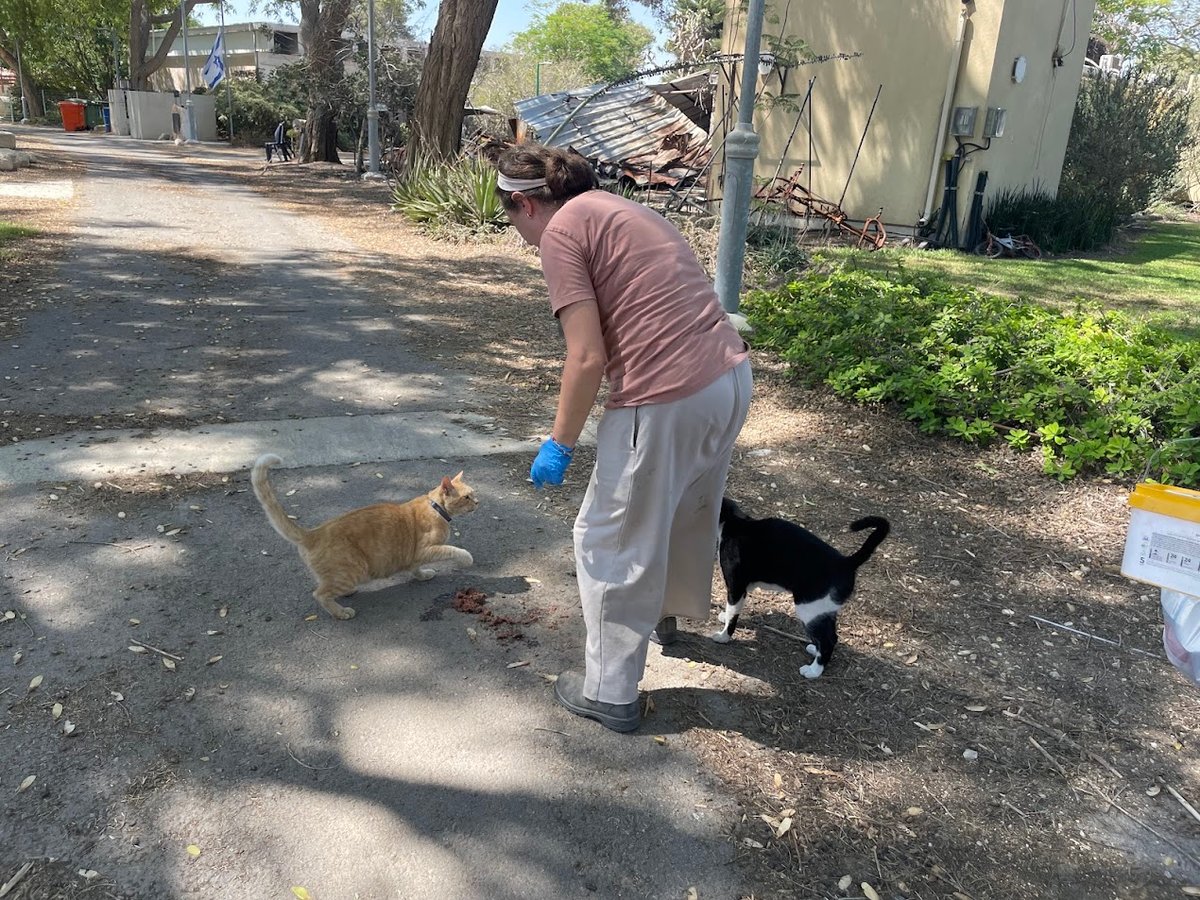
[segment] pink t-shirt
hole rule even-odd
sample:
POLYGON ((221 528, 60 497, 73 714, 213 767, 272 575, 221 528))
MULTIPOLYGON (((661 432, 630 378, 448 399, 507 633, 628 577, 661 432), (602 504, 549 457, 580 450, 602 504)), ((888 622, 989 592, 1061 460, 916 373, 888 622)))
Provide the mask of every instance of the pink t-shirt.
POLYGON ((747 346, 730 323, 709 280, 686 241, 671 223, 645 206, 605 191, 591 190, 569 200, 553 215, 540 241, 541 260, 554 315, 575 302, 596 302, 607 355, 605 375, 609 384, 608 408, 670 402, 700 391, 748 356, 747 346))

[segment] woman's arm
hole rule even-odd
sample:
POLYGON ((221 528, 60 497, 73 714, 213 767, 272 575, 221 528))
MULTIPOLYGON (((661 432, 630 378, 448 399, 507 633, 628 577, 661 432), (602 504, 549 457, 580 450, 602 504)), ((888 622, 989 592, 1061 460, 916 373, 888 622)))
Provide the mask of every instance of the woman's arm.
POLYGON ((597 305, 594 300, 572 303, 561 310, 558 317, 564 333, 567 349, 561 380, 558 407, 552 437, 560 444, 573 448, 576 444, 594 404, 603 378, 606 356, 597 305))

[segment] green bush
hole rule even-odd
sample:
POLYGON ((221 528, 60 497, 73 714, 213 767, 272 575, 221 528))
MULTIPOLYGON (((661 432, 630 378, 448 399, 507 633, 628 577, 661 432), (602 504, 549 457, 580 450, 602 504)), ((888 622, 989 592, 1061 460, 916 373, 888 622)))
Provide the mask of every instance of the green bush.
POLYGON ((810 382, 827 384, 840 396, 866 403, 894 403, 925 432, 947 434, 979 445, 1000 438, 1018 450, 1040 448, 1045 471, 1063 480, 1086 471, 1138 476, 1153 458, 1153 476, 1174 484, 1196 484, 1200 479, 1200 435, 1200 345, 1181 341, 1152 324, 1136 323, 1123 314, 1082 306, 1070 313, 1055 312, 1033 304, 951 287, 941 282, 903 276, 896 281, 862 271, 831 270, 812 270, 780 291, 752 293, 742 308, 755 328, 755 345, 779 352, 797 374, 810 382))
POLYGON ((414 160, 404 175, 393 187, 393 208, 415 222, 431 225, 458 225, 486 229, 500 228, 508 221, 496 190, 496 169, 484 160, 473 157, 464 157, 450 163, 414 160))
POLYGON ((1173 76, 1159 72, 1132 72, 1122 77, 1085 77, 1078 96, 1063 166, 1061 194, 1067 197, 1094 197, 1110 206, 1118 224, 1146 207, 1169 187, 1184 150, 1189 144, 1188 125, 1191 97, 1173 76))
POLYGON ((278 122, 286 121, 290 129, 292 120, 306 117, 306 103, 300 64, 294 64, 277 69, 267 81, 259 81, 253 73, 236 73, 231 76, 228 93, 223 82, 214 91, 217 116, 223 132, 228 135, 228 96, 232 93, 233 103, 235 140, 243 145, 271 140, 278 122))
POLYGON ((1044 251, 1052 253, 1094 250, 1112 241, 1118 222, 1116 208, 1102 193, 1072 185, 1063 185, 1056 198, 1038 188, 1003 191, 990 201, 984 217, 991 231, 996 235, 1027 234, 1044 251))

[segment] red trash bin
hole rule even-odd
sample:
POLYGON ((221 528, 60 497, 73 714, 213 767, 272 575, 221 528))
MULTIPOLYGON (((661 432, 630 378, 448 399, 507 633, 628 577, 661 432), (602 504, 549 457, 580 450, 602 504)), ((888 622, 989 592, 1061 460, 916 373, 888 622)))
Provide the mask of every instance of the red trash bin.
POLYGON ((65 100, 58 103, 64 129, 69 132, 87 130, 86 117, 86 103, 76 100, 65 100))

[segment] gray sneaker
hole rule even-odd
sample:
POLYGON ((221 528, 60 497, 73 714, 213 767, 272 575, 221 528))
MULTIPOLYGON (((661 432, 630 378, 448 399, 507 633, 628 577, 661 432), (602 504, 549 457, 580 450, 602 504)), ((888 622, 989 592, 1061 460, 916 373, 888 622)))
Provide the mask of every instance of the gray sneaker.
POLYGON ((595 720, 611 730, 624 733, 635 730, 640 725, 640 715, 637 701, 624 704, 610 704, 588 699, 583 694, 584 674, 574 671, 565 671, 558 676, 554 691, 556 701, 574 714, 595 720))
POLYGON ((655 643, 661 645, 673 644, 678 638, 676 619, 674 616, 661 619, 650 636, 650 640, 655 643))

